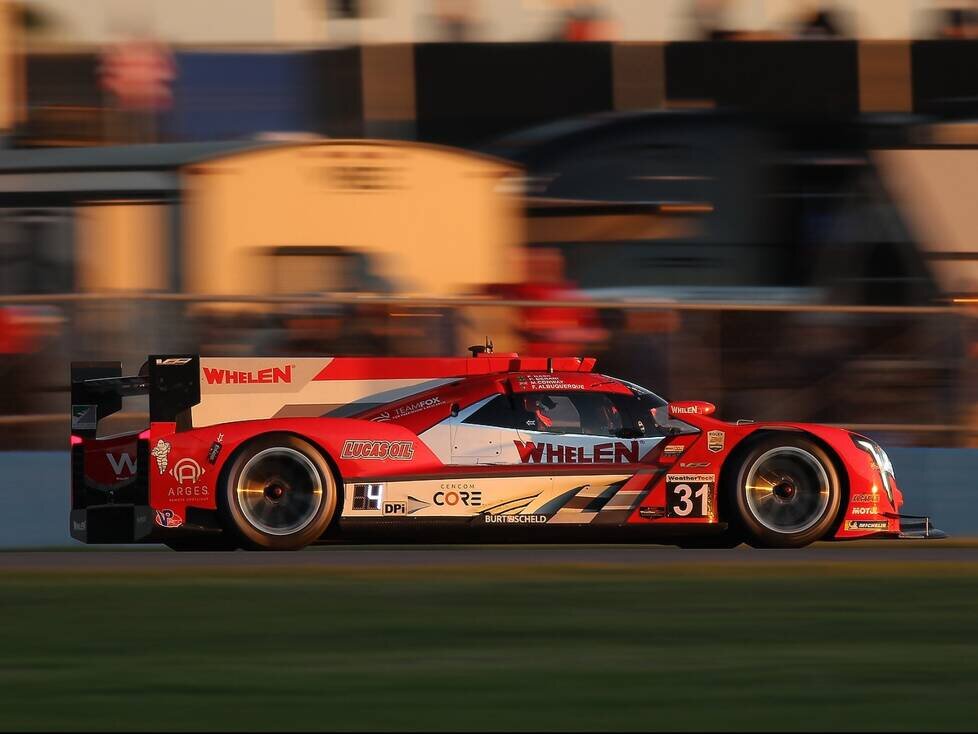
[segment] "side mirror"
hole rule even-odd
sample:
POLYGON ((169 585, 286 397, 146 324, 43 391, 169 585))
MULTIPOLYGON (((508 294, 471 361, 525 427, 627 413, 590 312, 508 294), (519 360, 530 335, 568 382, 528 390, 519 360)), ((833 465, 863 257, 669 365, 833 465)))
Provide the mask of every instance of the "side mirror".
POLYGON ((668 403, 669 417, 680 419, 691 416, 705 416, 713 414, 716 410, 716 406, 711 403, 703 401, 681 401, 668 403))

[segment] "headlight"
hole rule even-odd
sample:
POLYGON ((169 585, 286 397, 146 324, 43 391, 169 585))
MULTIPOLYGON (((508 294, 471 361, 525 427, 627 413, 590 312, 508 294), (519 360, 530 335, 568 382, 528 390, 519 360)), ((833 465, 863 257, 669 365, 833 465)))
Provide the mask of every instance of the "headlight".
POLYGON ((888 456, 884 450, 876 444, 870 440, 853 436, 854 443, 860 448, 870 454, 874 461, 880 473, 884 489, 892 505, 894 499, 891 484, 891 479, 895 482, 895 473, 891 462, 888 456))

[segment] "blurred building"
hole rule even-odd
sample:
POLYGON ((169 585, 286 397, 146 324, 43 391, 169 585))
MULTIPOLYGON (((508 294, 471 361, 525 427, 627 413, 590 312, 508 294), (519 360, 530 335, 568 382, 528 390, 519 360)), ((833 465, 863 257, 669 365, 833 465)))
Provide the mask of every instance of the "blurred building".
MULTIPOLYGON (((176 44, 287 44, 420 42, 454 40, 511 41, 536 41, 550 38, 566 19, 597 18, 613 25, 615 37, 621 40, 691 40, 697 38, 696 0, 657 0, 648 3, 631 0, 209 0, 206 4, 189 0, 86 0, 85 4, 70 0, 28 0, 36 12, 50 19, 39 40, 50 43, 101 44, 116 41, 120 27, 140 26, 151 29, 159 37, 176 44), (466 24, 466 35, 446 31, 446 23, 466 24)), ((734 34, 778 33, 789 37, 804 18, 818 11, 832 11, 845 19, 845 35, 868 39, 912 38, 931 34, 938 19, 925 12, 939 4, 915 0, 726 0, 713 3, 720 24, 734 34)))

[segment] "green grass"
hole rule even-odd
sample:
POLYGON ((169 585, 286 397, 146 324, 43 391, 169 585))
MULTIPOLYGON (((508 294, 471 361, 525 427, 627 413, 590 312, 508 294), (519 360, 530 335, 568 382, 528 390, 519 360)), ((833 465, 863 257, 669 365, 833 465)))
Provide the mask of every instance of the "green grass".
POLYGON ((199 573, 53 572, 0 573, 0 729, 437 729, 769 729, 974 729, 978 712, 978 565, 943 563, 874 566, 815 562, 789 566, 680 564, 659 568, 580 567, 401 570, 203 571, 199 573))

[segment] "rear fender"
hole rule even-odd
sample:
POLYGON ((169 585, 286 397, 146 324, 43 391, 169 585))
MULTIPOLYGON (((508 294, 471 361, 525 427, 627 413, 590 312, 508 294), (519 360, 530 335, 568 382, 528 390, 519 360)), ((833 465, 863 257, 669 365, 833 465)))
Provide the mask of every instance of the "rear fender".
POLYGON ((229 463, 243 445, 256 437, 270 433, 284 433, 294 435, 317 446, 343 479, 437 472, 441 464, 415 434, 401 426, 353 419, 329 418, 284 418, 221 424, 177 433, 174 423, 154 423, 149 431, 150 475, 150 504, 156 510, 171 509, 183 519, 188 508, 217 510, 217 492, 229 463))

